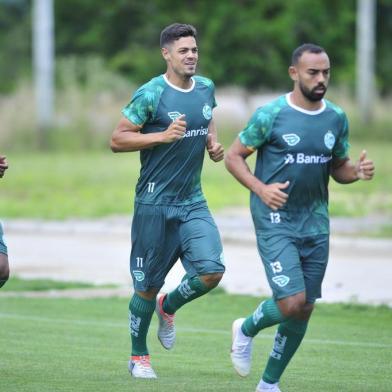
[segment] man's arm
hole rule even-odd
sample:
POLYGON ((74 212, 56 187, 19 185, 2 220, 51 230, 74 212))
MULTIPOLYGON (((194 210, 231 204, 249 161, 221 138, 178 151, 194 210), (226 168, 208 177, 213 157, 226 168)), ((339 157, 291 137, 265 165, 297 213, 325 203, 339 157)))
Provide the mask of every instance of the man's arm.
POLYGON ((0 178, 2 178, 3 177, 5 172, 8 168, 8 163, 5 156, 0 156, 0 178))
POLYGON ((211 120, 208 127, 207 146, 206 144, 207 152, 209 153, 210 159, 214 161, 214 162, 218 162, 222 160, 224 157, 224 150, 223 146, 219 143, 217 141, 217 131, 216 126, 213 119, 211 119, 211 120))
POLYGON ((159 132, 154 132, 146 134, 141 133, 142 126, 133 123, 124 117, 120 120, 111 137, 110 146, 113 152, 130 152, 150 148, 160 144, 173 142, 183 137, 186 127, 185 115, 182 115, 170 124, 170 125, 165 131, 159 132))
POLYGON ((254 176, 246 162, 246 158, 251 155, 253 151, 245 147, 238 138, 237 138, 229 149, 226 155, 225 162, 226 167, 231 174, 244 186, 259 196, 265 204, 274 210, 281 208, 286 203, 288 196, 283 190, 289 186, 289 182, 281 183, 266 184, 254 176))
POLYGON ((356 181, 360 179, 365 180, 371 180, 374 175, 375 169, 373 161, 366 158, 366 151, 362 151, 360 155, 359 160, 355 163, 348 159, 342 159, 334 158, 333 163, 332 161, 331 175, 336 182, 343 184, 348 184, 356 181))

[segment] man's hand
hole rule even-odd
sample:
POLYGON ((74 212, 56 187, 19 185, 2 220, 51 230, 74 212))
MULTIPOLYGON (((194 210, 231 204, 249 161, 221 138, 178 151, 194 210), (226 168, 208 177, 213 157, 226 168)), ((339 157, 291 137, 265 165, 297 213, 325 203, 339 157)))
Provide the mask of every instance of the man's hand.
POLYGON ((257 190, 257 194, 262 200, 266 205, 275 211, 282 207, 286 203, 288 198, 288 194, 282 191, 282 190, 286 189, 289 185, 289 180, 284 183, 279 183, 265 184, 257 190))
POLYGON ((8 164, 5 156, 0 156, 0 178, 2 178, 3 177, 5 172, 8 168, 8 164))
POLYGON ((375 169, 373 161, 366 158, 367 154, 368 153, 364 150, 363 150, 360 155, 359 159, 356 164, 355 167, 356 172, 358 179, 365 180, 370 180, 373 178, 375 169))
POLYGON ((206 147, 209 154, 210 159, 214 161, 214 162, 218 162, 222 160, 224 157, 224 149, 222 145, 216 141, 216 136, 212 134, 208 134, 207 137, 207 143, 206 147))
POLYGON ((186 129, 187 124, 185 120, 185 114, 182 114, 182 115, 175 119, 170 125, 163 133, 162 131, 162 138, 161 142, 164 143, 171 143, 176 141, 180 139, 184 136, 186 129))

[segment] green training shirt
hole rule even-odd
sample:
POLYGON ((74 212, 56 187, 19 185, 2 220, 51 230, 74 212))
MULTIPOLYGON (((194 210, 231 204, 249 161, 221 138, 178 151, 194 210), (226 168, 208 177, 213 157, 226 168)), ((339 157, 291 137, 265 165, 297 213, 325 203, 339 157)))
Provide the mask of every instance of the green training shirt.
POLYGON ((268 235, 282 233, 292 234, 298 236, 324 234, 329 234, 328 195, 328 185, 331 162, 333 157, 344 158, 348 157, 348 124, 346 115, 341 109, 327 100, 323 100, 321 109, 314 111, 307 111, 292 104, 289 93, 256 110, 246 127, 239 135, 241 143, 251 149, 257 150, 257 156, 255 170, 255 176, 267 184, 290 181, 290 186, 283 191, 288 193, 288 201, 281 209, 274 211, 263 203, 257 195, 251 192, 251 210, 256 229, 260 235, 268 235))
POLYGON ((171 143, 162 144, 140 151, 141 170, 139 179, 137 184, 135 201, 146 204, 179 205, 185 205, 205 200, 202 191, 200 180, 208 132, 208 127, 212 117, 212 110, 216 105, 213 82, 206 78, 199 76, 192 77, 192 87, 187 90, 180 89, 169 82, 164 75, 160 75, 142 86, 136 91, 130 102, 122 111, 123 115, 134 124, 142 126, 141 133, 147 133, 160 132, 166 130, 173 121, 182 114, 186 115, 185 120, 187 124, 185 135, 182 139, 171 143))

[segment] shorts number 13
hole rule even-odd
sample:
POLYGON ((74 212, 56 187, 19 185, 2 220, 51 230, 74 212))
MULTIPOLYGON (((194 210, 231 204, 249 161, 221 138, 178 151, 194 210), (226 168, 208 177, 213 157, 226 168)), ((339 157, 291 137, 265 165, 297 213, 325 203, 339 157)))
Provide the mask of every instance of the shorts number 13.
POLYGON ((271 223, 280 223, 281 221, 280 213, 270 213, 270 217, 271 223))

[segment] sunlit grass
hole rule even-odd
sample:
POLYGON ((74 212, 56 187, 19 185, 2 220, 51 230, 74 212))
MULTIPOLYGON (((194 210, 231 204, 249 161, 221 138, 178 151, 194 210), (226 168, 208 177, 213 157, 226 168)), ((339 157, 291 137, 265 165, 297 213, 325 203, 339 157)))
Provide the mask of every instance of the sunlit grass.
POLYGON ((58 290, 75 289, 98 288, 115 287, 115 285, 104 285, 96 286, 96 285, 84 282, 74 282, 58 281, 54 281, 50 279, 22 279, 16 276, 11 276, 7 283, 3 286, 1 290, 2 292, 7 291, 17 292, 24 291, 39 291, 58 290))
MULTIPOLYGON (((100 152, 50 153, 8 153, 10 168, 0 183, 0 217, 21 217, 51 219, 63 219, 73 217, 87 218, 129 214, 133 207, 134 190, 139 174, 140 165, 138 153, 113 154, 109 149, 100 152)), ((392 178, 390 174, 392 144, 382 143, 354 143, 352 150, 352 156, 355 160, 363 146, 367 148, 369 156, 376 162, 376 175, 373 181, 362 181, 348 185, 337 184, 331 179, 330 186, 330 210, 332 215, 347 216, 359 216, 371 214, 392 214, 392 178)), ((223 162, 215 163, 206 158, 202 179, 202 185, 210 207, 215 211, 234 206, 248 206, 250 193, 230 175, 225 168, 223 162)), ((254 157, 249 161, 252 167, 254 157)))
MULTIPOLYGON (((127 316, 129 298, 100 298, 80 300, 70 299, 2 298, 0 293, 0 309, 1 325, 0 344, 2 348, 0 359, 2 385, 7 392, 93 391, 98 392, 114 391, 181 392, 219 391, 224 392, 254 391, 259 380, 271 349, 276 328, 272 327, 261 332, 254 341, 252 370, 248 378, 241 378, 235 373, 230 362, 231 326, 234 319, 251 314, 262 299, 255 297, 223 294, 207 295, 183 307, 178 313, 176 319, 177 339, 175 349, 168 351, 163 349, 156 338, 157 320, 153 315, 148 341, 153 366, 158 375, 158 380, 135 380, 130 377, 127 370, 127 362, 130 348, 127 316)), ((392 311, 386 307, 338 305, 318 305, 312 317, 304 341, 283 375, 280 385, 283 390, 295 392, 326 391, 341 391, 354 392, 371 390, 375 385, 378 392, 390 391, 391 380, 390 365, 392 311)))

